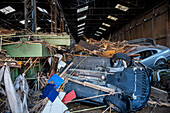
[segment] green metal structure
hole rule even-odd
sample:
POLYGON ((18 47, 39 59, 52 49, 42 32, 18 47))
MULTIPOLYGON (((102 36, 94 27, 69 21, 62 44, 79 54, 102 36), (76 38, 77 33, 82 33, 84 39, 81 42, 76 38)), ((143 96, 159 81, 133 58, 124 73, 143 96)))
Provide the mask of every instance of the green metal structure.
POLYGON ((12 57, 46 57, 51 56, 50 52, 47 47, 43 44, 38 43, 34 43, 32 44, 17 44, 3 45, 3 46, 2 48, 8 51, 6 52, 12 57))
POLYGON ((63 45, 70 46, 70 35, 64 34, 60 34, 62 35, 45 35, 39 36, 39 38, 48 43, 54 45, 63 45))

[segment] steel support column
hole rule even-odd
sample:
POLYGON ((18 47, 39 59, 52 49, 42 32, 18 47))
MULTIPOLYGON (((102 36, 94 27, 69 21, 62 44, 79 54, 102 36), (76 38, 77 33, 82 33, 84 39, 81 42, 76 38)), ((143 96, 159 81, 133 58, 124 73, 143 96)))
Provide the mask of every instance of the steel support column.
POLYGON ((170 1, 168 1, 167 7, 168 9, 167 14, 167 18, 166 27, 167 30, 166 33, 167 31, 166 35, 167 33, 167 38, 166 43, 167 41, 167 45, 170 49, 170 1))
POLYGON ((37 33, 37 29, 36 31, 37 26, 36 11, 36 0, 25 0, 24 3, 25 8, 24 6, 25 15, 24 13, 25 23, 25 29, 29 31, 31 31, 35 33, 37 33))
POLYGON ((154 36, 155 30, 155 9, 153 9, 152 14, 152 39, 156 40, 155 39, 155 34, 154 36))
POLYGON ((50 5, 51 9, 51 32, 57 33, 57 14, 58 10, 57 9, 57 5, 55 1, 56 0, 51 0, 51 4, 50 2, 51 6, 50 5))

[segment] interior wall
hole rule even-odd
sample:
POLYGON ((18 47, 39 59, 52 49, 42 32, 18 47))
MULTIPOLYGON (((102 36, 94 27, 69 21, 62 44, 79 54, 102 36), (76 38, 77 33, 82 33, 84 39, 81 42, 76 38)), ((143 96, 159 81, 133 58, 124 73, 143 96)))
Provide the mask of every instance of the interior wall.
POLYGON ((153 38, 156 42, 156 44, 167 46, 170 48, 170 13, 169 2, 168 0, 164 2, 155 7, 151 10, 147 12, 139 17, 135 19, 129 23, 117 32, 113 33, 111 41, 117 41, 130 40, 140 38, 153 38))

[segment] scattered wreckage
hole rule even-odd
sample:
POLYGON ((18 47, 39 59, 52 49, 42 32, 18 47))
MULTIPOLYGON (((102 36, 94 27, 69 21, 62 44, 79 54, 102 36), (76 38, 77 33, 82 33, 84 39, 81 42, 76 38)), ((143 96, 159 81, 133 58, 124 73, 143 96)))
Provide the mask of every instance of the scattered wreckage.
POLYGON ((150 82, 146 67, 144 65, 137 61, 135 61, 131 63, 131 59, 130 57, 126 55, 121 53, 116 53, 118 54, 113 55, 112 61, 120 59, 116 65, 115 67, 113 63, 114 62, 110 62, 110 58, 92 57, 93 56, 81 57, 75 57, 73 61, 73 64, 68 71, 68 73, 69 81, 65 86, 65 91, 68 92, 74 90, 76 94, 77 98, 84 98, 97 96, 99 97, 95 98, 90 98, 87 100, 82 100, 86 102, 87 102, 91 100, 91 103, 99 104, 105 104, 109 105, 112 104, 114 105, 113 109, 118 112, 124 112, 122 113, 139 110, 144 107, 147 102, 149 98, 150 92, 150 82), (70 74, 74 69, 74 71, 71 76, 70 74), (78 69, 76 66, 79 65, 78 69))
POLYGON ((170 60, 170 49, 167 47, 159 45, 156 45, 152 39, 148 39, 142 38, 144 39, 137 39, 126 42, 125 44, 138 44, 138 43, 142 46, 139 46, 134 50, 127 53, 127 55, 140 54, 139 59, 141 59, 141 61, 139 61, 148 67, 153 68, 154 68, 158 66, 161 66, 163 68, 167 68, 168 66, 168 60, 170 60), (148 45, 145 45, 146 44, 148 45))
MULTIPOLYGON (((161 73, 169 71, 167 69, 163 71, 154 70, 156 74, 151 75, 151 72, 148 72, 148 68, 140 62, 140 54, 135 53, 141 46, 133 41, 131 43, 127 43, 127 41, 117 42, 113 42, 103 39, 99 41, 92 39, 85 39, 86 41, 81 40, 78 44, 72 45, 69 47, 65 47, 70 44, 70 40, 69 35, 63 34, 52 35, 5 35, 1 36, 2 40, 1 56, 0 66, 2 67, 0 73, 0 91, 1 101, 0 107, 5 109, 1 109, 1 112, 25 112, 23 113, 32 112, 54 113, 57 111, 60 113, 67 112, 65 113, 74 112, 67 108, 67 103, 79 101, 91 103, 102 106, 96 107, 96 109, 101 108, 105 108, 104 112, 109 108, 111 108, 115 111, 120 112, 128 112, 140 110, 148 103, 169 106, 168 102, 164 103, 156 102, 149 99, 151 92, 151 96, 155 96, 153 92, 163 92, 168 98, 168 93, 161 90, 170 84, 167 76, 161 73), (150 84, 152 84, 153 88, 150 84)), ((164 100, 168 99, 167 98, 158 97, 164 100)), ((146 42, 152 42, 149 40, 145 41, 146 42)), ((162 48, 162 52, 157 53, 164 53, 162 48)))

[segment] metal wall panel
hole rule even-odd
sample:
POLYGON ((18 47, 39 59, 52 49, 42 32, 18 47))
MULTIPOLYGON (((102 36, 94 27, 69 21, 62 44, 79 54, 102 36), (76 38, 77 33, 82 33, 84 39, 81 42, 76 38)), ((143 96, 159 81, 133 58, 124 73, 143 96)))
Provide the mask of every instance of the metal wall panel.
POLYGON ((166 20, 165 16, 166 18, 165 13, 155 18, 154 25, 155 25, 154 32, 154 37, 155 39, 163 37, 166 37, 166 20))
POLYGON ((128 24, 126 25, 120 30, 112 34, 116 34, 114 41, 130 40, 140 38, 154 38, 157 43, 158 44, 162 45, 167 46, 170 48, 170 16, 169 1, 167 0, 167 2, 161 4, 152 9, 146 13, 135 19, 128 24), (121 36, 120 34, 121 32, 121 36))
POLYGON ((136 29, 137 29, 136 38, 142 38, 142 25, 138 25, 136 29))
POLYGON ((144 37, 148 37, 151 38, 152 36, 152 20, 147 21, 144 25, 144 33, 145 31, 144 37))

